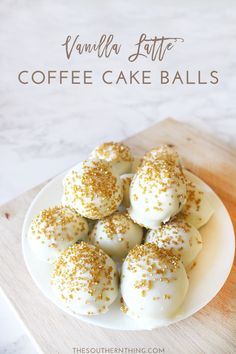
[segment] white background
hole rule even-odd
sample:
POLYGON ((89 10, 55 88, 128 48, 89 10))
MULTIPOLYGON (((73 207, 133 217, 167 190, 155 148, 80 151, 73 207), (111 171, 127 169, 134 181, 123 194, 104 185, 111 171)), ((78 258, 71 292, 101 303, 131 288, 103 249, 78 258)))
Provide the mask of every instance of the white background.
MULTIPOLYGON (((236 147, 236 125, 235 121, 236 83, 235 79, 236 67, 235 45, 236 35, 236 4, 234 0, 216 1, 128 1, 59 1, 0 0, 0 41, 1 45, 0 72, 0 203, 4 203, 24 191, 67 168, 88 154, 92 148, 102 141, 122 139, 153 124, 162 119, 171 116, 208 131, 231 146, 236 147), (17 80, 17 73, 22 70, 49 70, 94 70, 95 85, 89 86, 64 84, 40 85, 20 85, 17 80), (113 33, 117 42, 122 43, 121 55, 108 59, 98 59, 95 54, 79 56, 75 54, 70 61, 66 60, 62 44, 68 34, 74 35, 79 34, 81 42, 96 42, 103 33, 113 33), (162 63, 154 62, 144 58, 133 64, 128 64, 127 55, 134 51, 134 45, 142 31, 150 35, 183 37, 186 42, 175 47, 166 57, 162 63), (97 83, 100 73, 105 69, 111 69, 116 74, 122 69, 126 72, 131 69, 152 70, 154 81, 153 85, 147 86, 102 85, 97 83), (208 81, 210 70, 218 70, 220 80, 218 85, 170 85, 162 86, 157 82, 160 69, 166 69, 173 73, 178 69, 183 76, 188 69, 193 79, 197 79, 197 71, 200 70, 208 81)), ((4 299, 0 299, 0 353, 35 353, 35 350, 18 321, 8 307, 4 299)))

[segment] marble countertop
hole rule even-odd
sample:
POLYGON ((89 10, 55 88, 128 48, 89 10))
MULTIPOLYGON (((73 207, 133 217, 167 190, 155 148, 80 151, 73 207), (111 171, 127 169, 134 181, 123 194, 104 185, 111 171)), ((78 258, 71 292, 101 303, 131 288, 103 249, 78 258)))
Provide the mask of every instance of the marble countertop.
MULTIPOLYGON (((108 140, 120 140, 161 120, 170 116, 210 132, 231 146, 236 148, 236 80, 236 58, 233 52, 236 38, 236 3, 232 0, 208 2, 168 1, 107 1, 103 0, 99 2, 77 1, 66 2, 61 0, 55 2, 43 0, 32 2, 25 0, 2 0, 0 6, 0 39, 1 47, 0 68, 1 72, 0 95, 0 203, 4 203, 37 184, 67 168, 85 156, 100 142, 108 140), (188 69, 195 78, 199 69, 208 77, 210 70, 218 70, 220 79, 218 85, 136 85, 131 86, 117 85, 93 85, 88 87, 81 85, 20 85, 17 81, 17 73, 22 70, 84 70, 94 68, 98 70, 111 69, 115 74, 121 70, 131 70, 124 55, 109 60, 99 59, 95 56, 74 56, 71 61, 67 62, 61 45, 68 34, 80 34, 83 41, 97 40, 102 33, 113 33, 118 41, 123 42, 126 51, 135 43, 142 32, 152 35, 178 36, 185 39, 183 49, 177 48, 164 63, 143 61, 138 64, 143 71, 149 68, 155 73, 162 69, 179 70, 183 75, 188 69)), ((0 353, 32 354, 36 352, 26 333, 4 298, 0 296, 0 353)))

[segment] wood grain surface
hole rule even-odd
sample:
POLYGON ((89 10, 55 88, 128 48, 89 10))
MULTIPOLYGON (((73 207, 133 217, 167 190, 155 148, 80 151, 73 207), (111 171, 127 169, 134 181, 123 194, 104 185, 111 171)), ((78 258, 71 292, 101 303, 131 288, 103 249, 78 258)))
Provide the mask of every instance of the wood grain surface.
MULTIPOLYGON (((152 347, 159 348, 162 353, 215 353, 236 353, 236 268, 235 263, 227 282, 218 294, 207 306, 190 318, 167 327, 149 331, 117 331, 104 329, 87 324, 64 313, 42 295, 31 278, 24 264, 21 247, 21 230, 25 214, 33 198, 44 185, 40 185, 29 191, 0 208, 0 284, 4 292, 28 330, 31 336, 37 345, 39 351, 49 354, 59 353, 64 354, 74 353, 73 348, 147 348, 152 347)), ((173 144, 184 159, 185 166, 194 172, 209 184, 222 199, 230 213, 235 227, 236 225, 236 153, 214 138, 196 130, 190 126, 168 119, 126 140, 127 144, 131 146, 135 154, 141 154, 160 143, 166 143, 173 144)))

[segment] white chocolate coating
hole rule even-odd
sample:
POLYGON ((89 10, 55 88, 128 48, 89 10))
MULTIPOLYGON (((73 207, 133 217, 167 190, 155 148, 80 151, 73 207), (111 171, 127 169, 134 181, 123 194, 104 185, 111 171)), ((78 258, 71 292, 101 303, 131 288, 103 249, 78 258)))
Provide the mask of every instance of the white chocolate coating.
POLYGON ((132 317, 150 321, 159 319, 161 320, 170 318, 175 315, 185 298, 188 288, 188 278, 184 267, 181 261, 169 251, 160 249, 154 244, 146 243, 131 250, 122 266, 121 283, 121 294, 128 311, 127 314, 132 317))
POLYGON ((199 232, 194 226, 190 224, 185 220, 179 217, 177 217, 167 223, 160 226, 158 230, 149 230, 147 234, 145 239, 145 243, 154 243, 160 248, 161 248, 173 251, 173 253, 179 255, 185 267, 189 269, 195 260, 202 248, 202 240, 201 236, 199 232))
POLYGON ((94 246, 84 242, 79 243, 81 244, 76 244, 64 251, 55 264, 51 279, 51 283, 56 296, 66 303, 68 308, 74 313, 84 315, 94 315, 104 313, 108 311, 109 307, 115 300, 118 294, 118 273, 115 264, 112 259, 101 250, 94 246))
POLYGON ((145 164, 147 162, 154 162, 157 160, 165 160, 174 164, 177 165, 181 166, 180 158, 176 150, 171 147, 172 146, 166 145, 161 145, 157 147, 152 149, 144 155, 143 159, 142 164, 145 164))
POLYGON ((89 236, 89 240, 95 245, 99 247, 110 256, 117 261, 122 261, 124 257, 128 254, 129 250, 141 243, 143 235, 143 229, 132 221, 127 214, 117 212, 99 221, 95 226, 89 236))
POLYGON ((177 166, 164 160, 158 160, 154 162, 146 162, 137 172, 132 181, 130 189, 130 200, 131 206, 128 211, 132 219, 139 224, 147 228, 153 229, 157 229, 162 222, 167 222, 170 218, 179 213, 182 208, 186 198, 186 188, 185 179, 181 169, 177 166))
POLYGON ((66 176, 63 181, 64 189, 64 193, 62 199, 62 204, 71 206, 81 214, 81 215, 90 219, 100 219, 115 212, 123 199, 123 191, 122 184, 119 177, 116 177, 113 173, 111 167, 108 162, 101 160, 88 160, 76 165, 66 176))
POLYGON ((28 232, 28 239, 30 247, 38 258, 49 263, 53 263, 64 250, 79 240, 85 240, 88 234, 88 225, 85 219, 83 218, 73 209, 59 205, 52 208, 49 208, 42 211, 34 218, 28 232))
POLYGON ((196 185, 190 173, 186 170, 183 171, 186 177, 187 191, 187 199, 185 204, 181 212, 181 213, 187 221, 193 225, 198 229, 207 223, 213 214, 214 212, 213 206, 211 205, 209 196, 196 185))
POLYGON ((108 142, 100 145, 92 151, 91 155, 89 156, 93 159, 99 159, 104 160, 110 163, 112 167, 113 171, 116 176, 119 176, 123 174, 131 172, 131 170, 133 158, 130 148, 124 144, 120 143, 108 142))
POLYGON ((120 178, 123 184, 123 197, 122 204, 126 209, 130 207, 130 187, 132 180, 134 176, 133 172, 128 174, 124 174, 120 176, 120 178))

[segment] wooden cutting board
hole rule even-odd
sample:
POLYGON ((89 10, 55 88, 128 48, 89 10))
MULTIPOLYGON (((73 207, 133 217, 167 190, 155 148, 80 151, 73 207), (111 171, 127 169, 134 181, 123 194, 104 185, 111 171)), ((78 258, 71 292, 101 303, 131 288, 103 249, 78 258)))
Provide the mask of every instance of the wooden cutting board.
MULTIPOLYGON (((108 330, 87 324, 64 313, 43 296, 32 280, 25 266, 21 249, 21 229, 26 211, 32 200, 44 184, 43 183, 0 208, 0 285, 34 340, 39 350, 45 353, 52 354, 56 353, 65 354, 74 353, 73 348, 86 348, 90 347, 109 348, 146 348, 153 347, 160 349, 154 353, 228 353, 236 353, 236 267, 235 264, 225 285, 218 295, 204 308, 192 317, 171 326, 150 331, 134 332, 108 330)), ((217 140, 187 125, 168 119, 124 141, 132 147, 135 154, 141 154, 160 143, 166 143, 173 144, 184 158, 185 166, 198 175, 210 185, 223 200, 231 215, 234 225, 236 225, 236 153, 217 140)))

